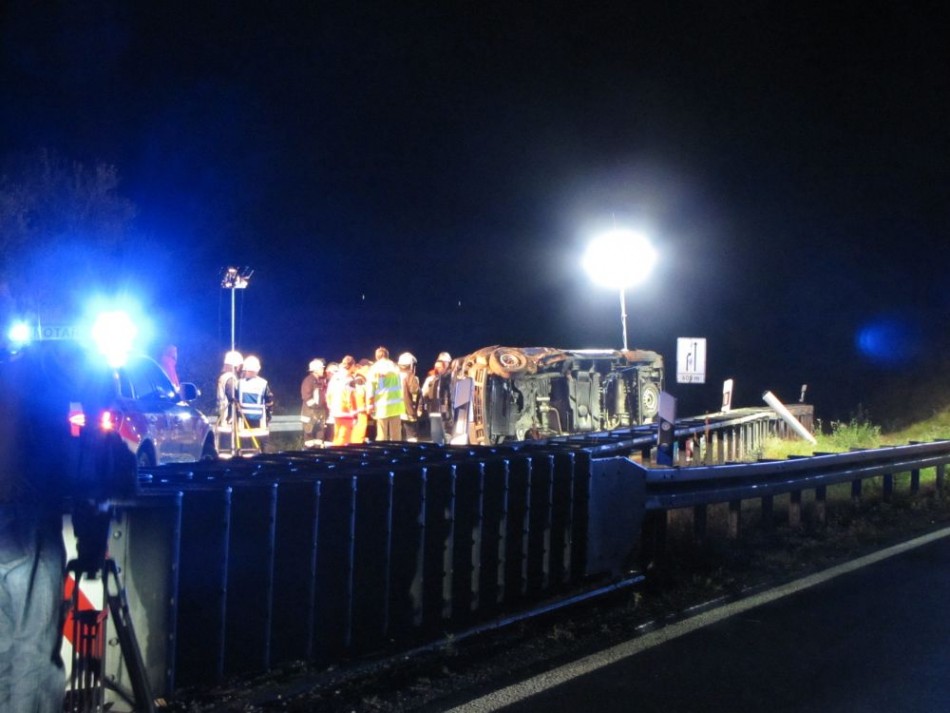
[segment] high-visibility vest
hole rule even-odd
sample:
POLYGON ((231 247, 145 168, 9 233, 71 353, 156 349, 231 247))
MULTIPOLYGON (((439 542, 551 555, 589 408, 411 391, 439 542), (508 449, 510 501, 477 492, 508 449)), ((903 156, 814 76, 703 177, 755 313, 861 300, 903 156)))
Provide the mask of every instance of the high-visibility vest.
POLYGON ((356 407, 353 379, 347 374, 342 375, 334 375, 328 383, 327 396, 327 402, 330 413, 334 418, 351 418, 355 416, 357 405, 356 407))
POLYGON ((242 412, 248 420, 258 422, 261 429, 266 427, 266 406, 264 398, 268 382, 260 376, 242 379, 239 384, 239 400, 242 412))
POLYGON ((398 371, 386 371, 378 371, 374 376, 374 388, 373 392, 374 414, 377 419, 381 419, 403 415, 405 411, 405 404, 402 391, 402 381, 398 371))

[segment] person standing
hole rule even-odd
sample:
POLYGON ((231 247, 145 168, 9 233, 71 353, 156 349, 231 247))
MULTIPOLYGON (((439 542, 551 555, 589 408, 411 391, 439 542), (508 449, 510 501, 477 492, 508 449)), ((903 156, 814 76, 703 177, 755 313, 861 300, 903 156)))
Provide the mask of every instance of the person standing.
POLYGON ((378 347, 375 354, 377 360, 370 369, 370 400, 371 410, 376 422, 376 441, 402 441, 402 417, 405 412, 402 389, 402 383, 398 367, 389 357, 388 348, 378 347))
POLYGON ((325 440, 326 423, 328 414, 326 393, 328 381, 325 372, 325 362, 321 359, 312 359, 308 366, 309 371, 302 381, 301 386, 301 419, 303 426, 304 448, 323 448, 325 440))
POLYGON ((240 435, 250 437, 260 452, 265 453, 269 435, 269 423, 274 404, 274 398, 266 379, 260 376, 261 364, 257 356, 249 355, 244 359, 243 375, 238 384, 239 413, 241 414, 240 435))
POLYGON ((368 359, 361 359, 354 369, 353 376, 354 393, 356 408, 356 415, 349 443, 362 445, 366 442, 369 428, 369 402, 370 398, 369 369, 371 364, 368 359))
POLYGON ((233 452, 236 448, 235 424, 237 412, 237 400, 239 376, 239 371, 243 363, 244 359, 240 352, 232 350, 224 355, 222 371, 217 380, 216 397, 217 412, 216 433, 219 440, 218 447, 220 452, 228 451, 233 452), (222 433, 226 438, 224 443, 221 438, 222 433))
POLYGON ((418 413, 420 394, 420 382, 415 370, 417 361, 413 354, 404 351, 397 360, 401 381, 404 406, 404 412, 401 417, 404 437, 407 442, 417 442, 419 435, 418 413))
POLYGON ((178 350, 177 346, 173 344, 169 344, 164 347, 159 359, 159 362, 177 392, 180 390, 180 380, 177 372, 178 350))
POLYGON ((445 444, 445 433, 451 433, 453 425, 453 413, 451 395, 451 375, 449 369, 451 358, 450 354, 442 351, 437 357, 433 367, 429 372, 423 384, 421 402, 422 412, 428 415, 430 423, 430 441, 439 444, 445 444))
POLYGON ((327 396, 329 412, 334 421, 332 442, 334 446, 345 446, 350 444, 357 412, 353 378, 351 373, 355 366, 355 358, 348 355, 343 357, 329 382, 327 396))

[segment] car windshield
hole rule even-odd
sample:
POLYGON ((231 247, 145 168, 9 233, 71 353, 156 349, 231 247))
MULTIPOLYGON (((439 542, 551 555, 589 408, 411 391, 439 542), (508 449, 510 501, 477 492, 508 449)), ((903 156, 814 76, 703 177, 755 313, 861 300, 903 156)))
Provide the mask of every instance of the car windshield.
POLYGON ((132 357, 119 371, 119 387, 121 396, 126 398, 143 399, 176 399, 176 391, 165 373, 157 363, 146 357, 132 357))

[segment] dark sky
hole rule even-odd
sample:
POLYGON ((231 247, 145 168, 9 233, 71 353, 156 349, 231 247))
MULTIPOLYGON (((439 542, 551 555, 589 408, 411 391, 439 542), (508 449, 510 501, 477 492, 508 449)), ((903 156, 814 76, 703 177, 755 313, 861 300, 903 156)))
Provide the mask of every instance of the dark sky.
POLYGON ((949 14, 941 4, 865 2, 796 7, 797 3, 165 2, 4 3, 0 41, 0 154, 48 146, 78 160, 114 162, 139 213, 127 267, 161 297, 170 331, 186 344, 199 331, 227 346, 229 297, 218 285, 218 269, 227 264, 250 264, 256 271, 240 303, 239 346, 258 353, 292 409, 297 384, 310 357, 369 356, 378 342, 413 351, 426 366, 442 348, 459 355, 486 345, 620 346, 619 297, 590 283, 578 261, 591 234, 614 223, 645 230, 661 256, 651 280, 628 295, 630 345, 662 352, 668 361, 668 386, 688 413, 717 408, 722 378, 737 379, 737 400, 752 405, 766 388, 791 401, 806 381, 821 416, 844 418, 875 389, 895 392, 908 372, 931 375, 942 366, 950 257, 950 63, 946 42, 949 14), (675 339, 680 336, 708 338, 708 387, 675 384, 675 339))

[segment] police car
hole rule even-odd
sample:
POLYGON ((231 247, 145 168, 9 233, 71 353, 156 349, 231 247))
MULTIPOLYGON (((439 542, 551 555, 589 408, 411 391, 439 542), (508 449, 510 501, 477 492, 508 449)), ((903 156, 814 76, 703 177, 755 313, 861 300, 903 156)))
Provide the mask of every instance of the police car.
POLYGON ((72 330, 57 330, 16 327, 11 330, 8 341, 19 349, 37 350, 52 357, 48 360, 71 372, 70 383, 96 383, 97 405, 90 410, 89 399, 70 401, 68 420, 73 437, 78 436, 82 430, 91 427, 101 431, 117 433, 134 456, 139 467, 149 467, 169 463, 216 459, 217 454, 212 426, 206 416, 190 403, 200 395, 194 383, 183 382, 177 390, 157 362, 145 355, 127 355, 128 342, 116 347, 109 344, 115 329, 123 327, 123 318, 108 314, 106 323, 96 322, 91 331, 92 340, 87 341, 72 330), (98 348, 90 348, 90 341, 99 344, 98 348))

